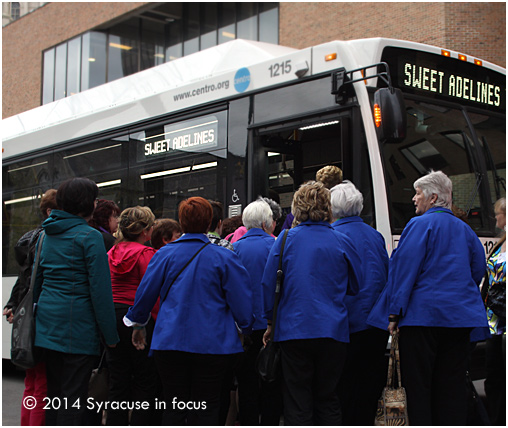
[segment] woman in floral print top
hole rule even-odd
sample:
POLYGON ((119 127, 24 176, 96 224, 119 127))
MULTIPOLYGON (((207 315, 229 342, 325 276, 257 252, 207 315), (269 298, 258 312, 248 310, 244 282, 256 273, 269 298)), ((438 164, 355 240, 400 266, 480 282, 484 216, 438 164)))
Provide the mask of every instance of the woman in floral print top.
MULTIPOLYGON (((491 308, 487 307, 487 315, 492 336, 486 343, 486 371, 485 390, 487 398, 489 414, 492 425, 506 425, 506 347, 506 318, 496 315, 491 308)), ((488 285, 488 291, 495 285, 503 283, 506 288, 506 232, 498 243, 489 257, 487 263, 488 276, 489 280, 488 285)), ((496 225, 500 230, 505 230, 506 226, 506 201, 504 197, 495 202, 494 209, 496 216, 496 225)))

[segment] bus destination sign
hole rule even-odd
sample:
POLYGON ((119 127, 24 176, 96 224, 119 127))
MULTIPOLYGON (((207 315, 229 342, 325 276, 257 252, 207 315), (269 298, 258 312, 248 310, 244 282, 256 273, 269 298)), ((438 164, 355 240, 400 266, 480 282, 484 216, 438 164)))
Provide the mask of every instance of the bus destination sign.
POLYGON ((407 62, 404 65, 404 78, 403 83, 406 87, 419 89, 466 100, 474 101, 486 105, 499 107, 501 103, 501 86, 479 81, 462 76, 448 73, 445 71, 432 69, 407 62))
POLYGON ((193 150, 205 147, 215 147, 217 144, 216 138, 217 134, 217 118, 204 123, 188 126, 187 124, 183 127, 179 125, 175 127, 167 126, 162 139, 155 139, 155 141, 147 141, 144 146, 145 152, 145 156, 164 154, 173 150, 193 150))
POLYGON ((142 137, 142 154, 138 151, 142 158, 138 156, 139 160, 152 158, 157 156, 168 155, 175 153, 184 151, 193 152, 204 152, 213 151, 224 146, 225 148, 225 137, 219 130, 223 117, 221 112, 216 115, 203 116, 198 118, 172 124, 165 125, 162 132, 154 132, 154 135, 142 137))
POLYGON ((458 102, 472 106, 493 111, 504 112, 506 103, 505 97, 506 93, 505 76, 483 67, 455 59, 429 53, 398 48, 385 48, 382 61, 389 63, 393 85, 400 88, 405 92, 429 96, 444 100, 458 102))

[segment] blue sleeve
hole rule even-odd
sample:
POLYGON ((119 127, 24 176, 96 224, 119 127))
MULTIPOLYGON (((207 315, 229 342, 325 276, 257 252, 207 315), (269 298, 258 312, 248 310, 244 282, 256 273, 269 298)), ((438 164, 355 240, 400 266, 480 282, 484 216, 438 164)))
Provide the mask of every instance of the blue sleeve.
POLYGON ((225 293, 226 300, 232 312, 235 321, 244 334, 251 334, 252 328, 254 321, 253 300, 251 290, 249 286, 250 282, 250 277, 248 272, 243 265, 239 257, 234 253, 230 253, 228 259, 226 264, 225 262, 222 279, 222 287, 225 293))
MULTIPOLYGON (((134 324, 146 325, 150 319, 150 314, 160 295, 163 287, 166 276, 165 261, 164 253, 159 250, 152 258, 140 283, 137 289, 133 306, 128 311, 125 317, 134 324)), ((160 306, 164 303, 161 299, 160 306)))
POLYGON ((476 284, 479 286, 485 274, 486 270, 486 261, 484 249, 482 244, 478 237, 473 233, 472 243, 470 247, 471 249, 471 271, 472 277, 476 284))
POLYGON ((263 275, 262 284, 263 310, 264 318, 267 320, 272 320, 274 303, 277 274, 282 239, 277 239, 272 247, 268 256, 263 275))
POLYGON ((425 261, 428 235, 428 230, 421 230, 415 222, 410 221, 402 233, 397 249, 393 254, 389 264, 389 273, 388 280, 389 294, 391 298, 389 309, 390 314, 400 315, 404 316, 406 312, 413 288, 422 269, 425 261))
POLYGON ((292 212, 288 213, 284 222, 281 229, 281 234, 284 229, 291 229, 292 223, 294 219, 294 217, 292 213, 290 213, 292 212))
POLYGON ((352 242, 348 236, 341 234, 342 235, 340 239, 345 251, 345 257, 347 261, 348 265, 348 280, 347 295, 354 296, 358 294, 360 287, 360 283, 363 282, 363 275, 361 267, 361 260, 352 242))
POLYGON ((96 321, 107 345, 115 344, 119 342, 119 338, 116 326, 116 317, 114 307, 112 292, 109 266, 103 238, 101 234, 94 229, 84 237, 83 242, 85 261, 87 269, 90 288, 90 295, 96 321))

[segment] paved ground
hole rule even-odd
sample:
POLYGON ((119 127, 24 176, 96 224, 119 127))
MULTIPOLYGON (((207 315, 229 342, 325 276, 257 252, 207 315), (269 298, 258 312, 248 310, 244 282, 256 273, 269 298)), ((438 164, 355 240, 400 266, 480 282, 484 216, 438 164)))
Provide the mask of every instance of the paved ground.
POLYGON ((8 360, 3 360, 2 367, 2 426, 20 426, 20 416, 21 404, 24 387, 24 371, 16 370, 14 366, 8 360))

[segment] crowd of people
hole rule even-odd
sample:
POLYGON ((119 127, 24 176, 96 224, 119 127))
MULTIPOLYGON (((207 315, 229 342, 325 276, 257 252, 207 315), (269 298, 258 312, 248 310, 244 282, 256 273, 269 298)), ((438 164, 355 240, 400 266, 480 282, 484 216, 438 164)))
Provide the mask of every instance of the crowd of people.
MULTIPOLYGON (((99 190, 94 181, 76 177, 45 193, 40 202, 43 225, 24 235, 14 248, 21 273, 3 312, 9 322, 29 286, 37 241, 43 239, 34 290, 36 333, 35 344, 41 351, 40 363, 26 371, 24 396, 34 396, 39 404, 32 410, 22 407, 20 425, 279 425, 281 419, 285 425, 373 425, 378 401, 386 381, 387 361, 385 355, 390 334, 399 333, 402 384, 406 389, 409 420, 412 425, 468 425, 467 373, 471 342, 487 339, 487 377, 485 386, 492 425, 505 425, 505 308, 499 301, 505 298, 506 254, 505 232, 486 260, 483 247, 473 230, 452 212, 452 182, 443 172, 431 172, 414 182, 415 216, 407 225, 390 259, 382 235, 362 220, 363 196, 353 183, 343 179, 341 169, 329 165, 316 173, 316 180, 303 183, 293 196, 291 212, 285 217, 275 197, 260 197, 245 207, 241 216, 225 220, 222 203, 192 196, 178 204, 178 219, 156 219, 150 208, 139 206, 120 209, 115 202, 98 198, 99 190), (281 346, 281 376, 273 382, 263 382, 257 374, 256 357, 271 336, 281 346), (89 408, 88 379, 103 354, 109 371, 108 399, 99 412, 89 408), (276 322, 272 327, 276 280, 280 263, 283 277, 276 322), (44 408, 44 398, 64 400, 68 405, 44 408), (282 233, 289 228, 282 253, 282 233)), ((505 198, 494 204, 498 229, 505 230, 505 198)))

